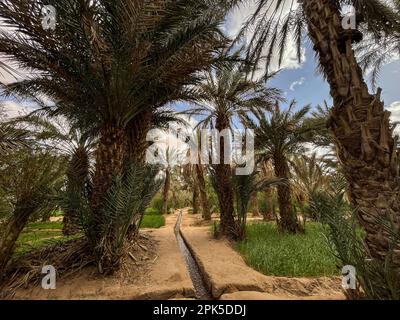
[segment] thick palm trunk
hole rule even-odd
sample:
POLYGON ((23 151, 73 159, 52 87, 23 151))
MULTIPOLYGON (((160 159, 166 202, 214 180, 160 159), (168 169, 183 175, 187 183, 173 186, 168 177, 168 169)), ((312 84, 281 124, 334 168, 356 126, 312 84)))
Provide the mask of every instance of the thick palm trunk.
MULTIPOLYGON (((138 115, 131 120, 128 124, 125 130, 127 135, 127 151, 125 155, 124 166, 129 169, 133 165, 139 164, 141 165, 145 164, 145 155, 149 144, 146 140, 147 135, 152 126, 152 114, 151 110, 147 110, 138 115)), ((127 234, 128 239, 132 241, 136 239, 139 234, 139 228, 144 212, 140 212, 135 220, 131 224, 128 229, 127 234)))
POLYGON ((0 238, 0 281, 1 281, 6 269, 7 265, 11 258, 15 248, 15 244, 20 234, 24 228, 27 223, 29 218, 34 211, 35 210, 26 205, 23 207, 17 207, 13 215, 10 219, 6 226, 4 231, 0 238))
POLYGON ((195 184, 193 187, 192 201, 193 209, 193 214, 198 214, 199 212, 199 193, 198 188, 195 184))
MULTIPOLYGON (((307 20, 310 35, 320 59, 320 63, 331 88, 331 94, 334 100, 334 106, 330 125, 335 137, 339 157, 344 169, 347 180, 350 186, 350 193, 353 204, 358 208, 360 222, 367 232, 366 241, 372 256, 380 261, 384 261, 388 253, 390 244, 390 236, 376 221, 381 218, 389 221, 399 230, 400 225, 399 168, 397 142, 392 136, 391 126, 389 120, 390 113, 384 110, 379 91, 377 95, 370 94, 363 78, 362 71, 357 63, 351 43, 360 39, 360 33, 354 30, 343 30, 339 8, 330 0, 306 0, 303 5, 307 20)), ((394 251, 394 263, 400 268, 400 251, 394 251)))
POLYGON ((149 146, 149 142, 146 139, 148 133, 151 129, 152 125, 152 113, 150 110, 142 113, 133 118, 129 123, 126 128, 128 145, 128 151, 126 155, 126 161, 131 164, 134 163, 144 163, 146 151, 149 146))
POLYGON ((251 199, 252 213, 254 217, 258 217, 260 216, 260 212, 258 200, 258 196, 256 192, 252 197, 251 199))
POLYGON ((197 178, 200 196, 201 205, 202 209, 202 215, 205 221, 206 220, 211 220, 211 212, 207 195, 205 182, 203 170, 202 171, 201 165, 197 164, 199 165, 195 165, 196 174, 196 178, 197 178))
MULTIPOLYGON (((292 209, 291 196, 292 194, 290 185, 288 182, 277 187, 279 207, 280 212, 279 217, 279 227, 281 231, 293 234, 297 233, 299 231, 299 227, 297 218, 292 209)), ((273 160, 274 162, 275 173, 277 178, 282 178, 289 179, 289 168, 286 160, 283 156, 275 155, 273 160)))
MULTIPOLYGON (((237 237, 237 233, 235 221, 234 216, 234 195, 232 181, 231 179, 232 171, 230 164, 224 164, 224 149, 225 151, 224 139, 222 136, 220 139, 220 163, 215 166, 216 179, 217 187, 217 192, 220 210, 220 231, 221 235, 228 237, 226 238, 234 239, 237 237)), ((230 127, 229 126, 229 121, 226 119, 217 119, 216 128, 220 132, 230 127)))
POLYGON ((170 172, 168 168, 167 167, 165 174, 166 174, 165 179, 163 191, 163 197, 162 210, 162 214, 166 215, 167 213, 168 215, 168 198, 170 186, 170 172))
POLYGON ((101 129, 99 141, 96 152, 96 167, 93 182, 93 187, 91 203, 93 218, 92 232, 93 236, 95 250, 94 251, 98 264, 100 273, 111 273, 119 267, 120 259, 120 254, 114 250, 115 235, 107 233, 107 235, 104 234, 105 223, 109 220, 104 217, 108 214, 103 210, 105 197, 111 186, 115 177, 122 174, 126 148, 126 136, 125 131, 113 125, 109 124, 101 129))
MULTIPOLYGON (((84 193, 89 174, 89 158, 87 153, 84 147, 78 147, 73 154, 71 159, 68 165, 67 174, 67 196, 74 198, 84 193)), ((67 236, 75 234, 80 231, 79 216, 79 208, 73 207, 73 203, 77 201, 71 201, 68 206, 64 208, 63 229, 63 234, 67 236)))
POLYGON ((264 192, 266 205, 265 212, 263 212, 263 217, 266 221, 274 219, 273 208, 273 201, 272 197, 273 197, 272 189, 270 188, 269 188, 264 192))

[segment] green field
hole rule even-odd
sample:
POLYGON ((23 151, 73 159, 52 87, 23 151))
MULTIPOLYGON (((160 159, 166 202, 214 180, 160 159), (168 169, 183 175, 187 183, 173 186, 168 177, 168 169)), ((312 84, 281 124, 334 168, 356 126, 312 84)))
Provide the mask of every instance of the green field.
MULTIPOLYGON (((17 240, 15 254, 14 252, 14 257, 20 256, 34 250, 59 242, 63 242, 81 236, 81 234, 71 237, 67 237, 63 236, 62 231, 63 226, 62 222, 35 222, 27 225, 17 240)), ((156 210, 151 208, 146 210, 146 214, 143 218, 140 228, 159 228, 165 225, 165 218, 156 210)))
POLYGON ((276 224, 272 223, 262 223, 247 226, 247 239, 236 244, 236 248, 242 255, 245 259, 247 263, 255 269, 267 275, 297 277, 333 276, 339 274, 336 264, 336 260, 329 247, 323 233, 323 229, 321 225, 316 223, 308 223, 305 234, 291 235, 279 233, 276 224))

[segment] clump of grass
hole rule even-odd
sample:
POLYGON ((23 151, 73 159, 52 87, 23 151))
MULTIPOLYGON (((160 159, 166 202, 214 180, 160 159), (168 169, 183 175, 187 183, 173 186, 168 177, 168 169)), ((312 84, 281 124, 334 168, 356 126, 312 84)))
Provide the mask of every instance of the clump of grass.
POLYGON ((323 228, 321 224, 311 223, 307 224, 305 234, 291 235, 279 233, 276 224, 272 223, 261 223, 247 226, 247 239, 241 242, 237 243, 236 248, 244 257, 247 263, 257 270, 267 275, 297 277, 335 276, 340 274, 337 268, 337 261, 330 248, 323 233, 323 228))
POLYGON ((160 215, 151 215, 145 214, 142 220, 140 227, 143 228, 159 228, 165 225, 165 220, 164 216, 160 215))
POLYGON ((34 222, 36 223, 31 223, 27 225, 24 231, 37 230, 45 230, 43 229, 52 230, 62 230, 63 226, 62 222, 34 222))
POLYGON ((76 236, 72 237, 67 237, 63 236, 62 231, 62 222, 35 222, 27 225, 23 231, 20 235, 16 243, 16 249, 14 253, 13 258, 17 258, 31 252, 32 251, 39 250, 50 245, 57 243, 62 243, 70 240, 76 238, 76 236))
POLYGON ((150 207, 151 208, 147 208, 145 212, 145 215, 161 215, 161 213, 158 209, 150 207))

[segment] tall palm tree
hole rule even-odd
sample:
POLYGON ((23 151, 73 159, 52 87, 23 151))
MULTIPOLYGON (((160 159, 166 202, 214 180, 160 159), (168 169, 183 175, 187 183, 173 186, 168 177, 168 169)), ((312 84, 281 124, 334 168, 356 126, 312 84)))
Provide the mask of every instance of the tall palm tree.
MULTIPOLYGON (((383 262, 392 243, 391 238, 387 231, 377 225, 376 220, 384 218, 398 228, 400 224, 400 192, 398 187, 399 169, 397 141, 392 134, 392 129, 389 119, 390 113, 385 111, 380 88, 376 94, 371 94, 363 77, 362 70, 357 62, 353 47, 354 43, 361 42, 364 35, 371 35, 377 42, 382 41, 382 37, 389 36, 399 31, 400 20, 398 12, 394 10, 396 2, 380 0, 341 0, 273 1, 263 0, 258 2, 258 10, 248 22, 248 26, 257 24, 249 50, 249 56, 261 58, 263 50, 267 49, 267 63, 271 61, 272 54, 278 51, 281 63, 289 35, 294 34, 300 60, 303 31, 307 31, 318 57, 321 71, 329 83, 334 104, 329 125, 333 132, 339 158, 343 165, 353 205, 358 208, 360 222, 367 232, 366 241, 373 258, 383 262), (357 19, 362 28, 363 33, 358 30, 344 28, 342 21, 341 5, 354 5, 357 19)), ((400 254, 395 252, 394 257, 395 265, 400 266, 400 254)))
POLYGON ((91 207, 97 236, 102 238, 102 230, 97 228, 106 213, 103 209, 109 191, 116 177, 122 174, 127 158, 139 162, 143 161, 146 133, 151 128, 154 111, 169 102, 186 98, 191 92, 190 86, 198 82, 198 72, 205 69, 218 60, 216 52, 223 48, 227 41, 221 33, 219 27, 224 18, 225 12, 220 1, 188 1, 102 0, 90 1, 53 0, 47 1, 5 0, 0 3, 0 17, 3 23, 17 32, 0 34, 0 53, 16 61, 20 68, 35 71, 30 78, 2 87, 4 94, 29 96, 46 95, 57 103, 49 109, 55 114, 61 114, 69 118, 79 120, 81 128, 91 124, 96 128, 99 138, 95 155, 96 163, 93 180, 93 190, 91 198, 91 207), (41 12, 43 5, 54 5, 57 11, 57 24, 55 30, 43 30, 41 12))
POLYGON ((28 115, 16 118, 8 123, 19 126, 26 126, 30 133, 37 143, 49 145, 54 150, 68 158, 68 164, 66 172, 66 191, 61 206, 64 212, 63 223, 63 235, 72 235, 78 232, 80 228, 80 218, 79 209, 76 205, 76 195, 87 193, 87 189, 90 179, 92 154, 96 143, 95 139, 90 131, 91 127, 80 129, 72 123, 68 122, 67 119, 58 117, 47 117, 41 110, 37 110, 28 115))
MULTIPOLYGON (((240 67, 238 63, 233 62, 229 64, 206 74, 204 82, 198 85, 196 89, 196 94, 197 98, 196 105, 189 113, 203 116, 204 118, 200 121, 199 126, 217 129, 220 133, 224 130, 231 130, 235 117, 245 114, 256 109, 268 109, 276 99, 280 99, 280 91, 274 88, 267 88, 265 82, 261 80, 252 80, 248 78, 248 73, 240 67)), ((214 165, 216 188, 220 209, 221 222, 220 227, 220 234, 234 239, 236 235, 234 216, 234 193, 233 191, 231 165, 225 163, 224 155, 225 151, 224 139, 221 135, 219 144, 219 164, 214 165)))
POLYGON ((249 117, 244 118, 244 123, 250 128, 254 130, 256 148, 257 152, 264 161, 271 160, 273 164, 276 178, 285 179, 287 183, 277 186, 280 215, 279 224, 281 231, 291 233, 298 233, 299 227, 297 217, 293 211, 292 204, 292 188, 289 182, 290 176, 289 160, 292 155, 301 153, 304 149, 303 144, 308 141, 307 135, 312 129, 304 124, 307 113, 311 110, 308 106, 301 108, 298 112, 294 111, 295 105, 294 100, 286 110, 281 110, 278 103, 270 115, 264 112, 255 112, 256 122, 249 117))

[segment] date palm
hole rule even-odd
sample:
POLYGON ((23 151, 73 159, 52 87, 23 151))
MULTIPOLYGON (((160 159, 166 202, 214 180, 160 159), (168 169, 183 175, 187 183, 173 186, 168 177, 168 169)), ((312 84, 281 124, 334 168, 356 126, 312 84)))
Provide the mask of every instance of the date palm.
MULTIPOLYGON (((400 192, 398 187, 399 169, 397 139, 392 134, 392 127, 389 120, 390 113, 385 111, 380 88, 376 94, 370 93, 354 51, 354 44, 362 42, 364 36, 372 36, 377 42, 382 41, 382 37, 388 37, 399 32, 399 14, 394 9, 397 2, 378 0, 340 0, 274 1, 262 0, 258 2, 258 10, 246 26, 256 25, 254 35, 249 48, 249 56, 258 58, 265 49, 268 64, 273 53, 278 51, 280 63, 288 42, 289 35, 293 33, 300 59, 303 32, 307 32, 319 60, 320 69, 330 86, 334 104, 329 125, 333 133, 339 158, 342 163, 353 205, 358 208, 360 222, 366 231, 366 242, 373 258, 384 263, 392 241, 388 232, 376 224, 377 219, 385 219, 398 228, 400 224, 400 192), (345 29, 342 24, 341 5, 354 5, 360 30, 345 29)), ((400 266, 400 254, 396 251, 393 258, 396 266, 400 266)))
POLYGON ((29 78, 2 87, 4 94, 28 96, 46 95, 57 103, 50 109, 55 114, 60 114, 79 121, 81 128, 90 125, 95 127, 99 137, 95 155, 96 161, 91 202, 95 232, 102 238, 100 226, 105 213, 103 209, 106 195, 116 177, 122 174, 126 160, 142 162, 146 146, 145 137, 153 122, 153 115, 159 108, 169 102, 185 98, 191 94, 190 86, 198 82, 198 72, 207 68, 218 59, 216 52, 225 46, 226 40, 219 30, 219 25, 223 20, 225 12, 220 1, 211 2, 204 0, 175 1, 161 0, 154 1, 136 0, 84 0, 80 1, 66 0, 34 1, 22 0, 0 1, 0 16, 2 23, 16 32, 1 32, 0 37, 0 53, 16 62, 20 68, 34 71, 29 78), (55 30, 47 31, 42 28, 41 10, 44 5, 53 5, 57 11, 57 24, 55 30))
POLYGON ((4 272, 14 251, 16 241, 31 216, 38 211, 52 206, 53 210, 55 209, 55 203, 54 199, 59 193, 64 183, 65 163, 64 159, 55 155, 49 151, 38 150, 34 147, 32 148, 24 148, 16 151, 4 162, 0 160, 0 194, 5 194, 12 213, 0 235, 0 278, 5 274, 4 272))
MULTIPOLYGON (((199 115, 204 117, 199 124, 200 126, 217 129, 220 133, 224 130, 231 130, 235 117, 245 114, 253 110, 269 108, 276 99, 280 99, 280 91, 274 88, 268 88, 263 80, 252 80, 248 78, 248 74, 245 70, 241 69, 238 63, 233 62, 221 68, 208 73, 203 83, 199 84, 196 89, 196 94, 197 98, 196 105, 189 113, 199 115)), ((225 150, 224 139, 221 135, 219 143, 219 164, 214 165, 214 170, 216 189, 220 208, 221 222, 220 229, 221 235, 234 239, 237 234, 235 229, 234 212, 234 195, 232 181, 232 169, 230 164, 225 164, 224 153, 225 150)))
POLYGON ((310 107, 303 107, 298 111, 294 111, 295 106, 295 102, 292 102, 287 110, 282 110, 277 103, 275 108, 270 114, 263 112, 255 112, 256 122, 249 117, 244 118, 245 125, 254 130, 256 149, 260 157, 265 161, 271 160, 273 165, 276 177, 287 181, 286 183, 278 186, 277 189, 280 214, 279 226, 282 231, 290 233, 296 233, 300 231, 297 217, 293 211, 292 204, 292 187, 289 182, 290 174, 289 159, 294 154, 299 154, 304 151, 304 143, 308 141, 307 135, 313 130, 305 124, 306 115, 310 111, 310 107))

